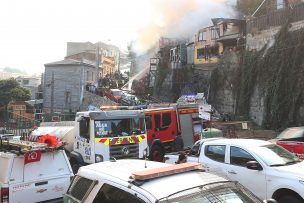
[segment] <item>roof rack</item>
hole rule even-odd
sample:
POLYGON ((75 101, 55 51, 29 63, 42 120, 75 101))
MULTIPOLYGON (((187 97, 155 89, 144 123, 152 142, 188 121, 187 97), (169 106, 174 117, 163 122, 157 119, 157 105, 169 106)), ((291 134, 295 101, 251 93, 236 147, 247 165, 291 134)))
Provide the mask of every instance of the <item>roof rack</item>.
POLYGON ((19 155, 20 154, 24 154, 27 152, 38 150, 49 151, 56 149, 58 148, 54 147, 49 147, 47 143, 42 143, 19 140, 0 139, 0 151, 9 152, 15 153, 19 155))
POLYGON ((157 168, 146 170, 136 172, 132 173, 132 175, 131 177, 136 181, 140 181, 149 180, 155 178, 171 175, 179 173, 181 173, 196 170, 202 170, 203 168, 203 166, 199 163, 192 162, 189 162, 185 163, 167 166, 161 168, 157 168))

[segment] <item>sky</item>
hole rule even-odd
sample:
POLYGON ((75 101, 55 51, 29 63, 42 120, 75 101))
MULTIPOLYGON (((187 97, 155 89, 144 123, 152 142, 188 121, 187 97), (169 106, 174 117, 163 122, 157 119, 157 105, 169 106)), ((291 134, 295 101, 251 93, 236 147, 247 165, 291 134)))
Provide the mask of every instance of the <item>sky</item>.
POLYGON ((66 53, 66 46, 67 42, 85 42, 89 41, 94 43, 100 41, 118 46, 125 51, 127 46, 131 41, 135 41, 138 52, 142 52, 152 46, 160 36, 176 37, 180 36, 185 37, 189 37, 200 27, 211 25, 211 17, 233 17, 233 12, 230 6, 234 0, 0 0, 0 68, 9 67, 18 69, 28 73, 38 75, 44 72, 44 64, 56 61, 63 60, 66 53))

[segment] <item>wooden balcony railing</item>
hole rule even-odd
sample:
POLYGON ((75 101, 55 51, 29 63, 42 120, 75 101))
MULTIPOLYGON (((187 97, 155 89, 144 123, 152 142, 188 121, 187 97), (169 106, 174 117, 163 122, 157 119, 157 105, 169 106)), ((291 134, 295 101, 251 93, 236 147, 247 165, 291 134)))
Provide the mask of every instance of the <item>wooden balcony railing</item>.
POLYGON ((304 20, 304 3, 299 3, 301 4, 298 4, 271 12, 267 14, 247 21, 247 34, 252 33, 258 31, 269 29, 271 27, 281 26, 287 22, 291 23, 304 20))

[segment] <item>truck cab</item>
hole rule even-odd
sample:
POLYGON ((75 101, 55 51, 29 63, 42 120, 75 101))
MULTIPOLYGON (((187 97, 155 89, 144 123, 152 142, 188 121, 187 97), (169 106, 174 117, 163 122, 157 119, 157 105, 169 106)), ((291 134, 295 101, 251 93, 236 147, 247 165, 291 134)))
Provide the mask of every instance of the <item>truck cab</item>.
POLYGON ((76 116, 75 127, 75 135, 74 148, 70 155, 71 164, 75 172, 82 165, 90 164, 98 162, 107 161, 111 159, 132 158, 143 158, 147 153, 147 140, 144 116, 143 112, 138 110, 120 110, 116 111, 98 111, 78 112, 76 116))

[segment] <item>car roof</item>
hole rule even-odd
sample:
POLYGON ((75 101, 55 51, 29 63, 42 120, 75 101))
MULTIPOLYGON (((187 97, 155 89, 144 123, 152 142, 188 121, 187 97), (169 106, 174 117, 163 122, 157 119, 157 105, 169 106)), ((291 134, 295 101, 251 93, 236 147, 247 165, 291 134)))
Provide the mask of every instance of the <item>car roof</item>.
MULTIPOLYGON (((168 196, 174 193, 190 188, 207 184, 216 182, 225 181, 229 181, 222 177, 209 173, 203 172, 199 170, 191 171, 170 175, 158 178, 152 179, 143 183, 142 185, 138 186, 142 189, 153 195, 156 199, 160 199, 168 196)), ((133 174, 131 173, 146 170, 160 168, 165 166, 169 166, 172 164, 163 163, 159 162, 147 161, 146 164, 147 168, 145 168, 145 160, 118 160, 114 162, 103 162, 86 166, 80 168, 78 175, 85 176, 86 172, 93 172, 96 179, 96 174, 102 174, 104 178, 109 178, 111 177, 122 181, 129 185, 130 177, 133 174)))
POLYGON ((273 144, 271 142, 263 140, 253 139, 228 139, 222 138, 224 139, 218 139, 206 142, 206 143, 210 145, 211 144, 220 144, 231 145, 229 144, 236 146, 248 148, 253 148, 269 144, 273 144))

